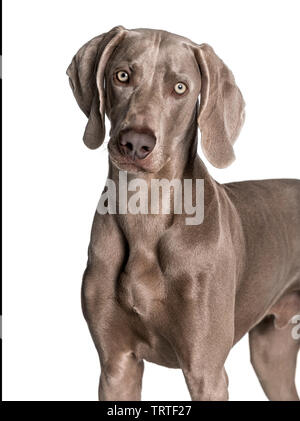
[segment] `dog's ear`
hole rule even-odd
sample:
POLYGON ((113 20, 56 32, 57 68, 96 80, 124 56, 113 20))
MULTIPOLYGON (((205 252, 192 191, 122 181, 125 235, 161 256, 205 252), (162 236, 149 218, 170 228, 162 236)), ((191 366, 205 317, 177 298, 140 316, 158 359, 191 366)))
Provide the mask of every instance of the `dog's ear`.
POLYGON ((224 168, 231 164, 235 158, 233 146, 243 124, 245 115, 244 110, 245 104, 240 91, 236 84, 232 73, 209 45, 205 44, 201 44, 196 50, 196 58, 200 67, 201 77, 201 96, 198 123, 201 133, 201 141, 203 152, 212 165, 218 168, 224 168))
POLYGON ((81 47, 73 59, 67 70, 71 87, 76 100, 79 106, 89 119, 83 137, 84 142, 89 148, 94 149, 98 147, 102 144, 105 137, 105 119, 104 88, 104 75, 105 67, 112 52, 125 34, 125 30, 122 26, 114 27, 111 31, 94 38, 81 47))

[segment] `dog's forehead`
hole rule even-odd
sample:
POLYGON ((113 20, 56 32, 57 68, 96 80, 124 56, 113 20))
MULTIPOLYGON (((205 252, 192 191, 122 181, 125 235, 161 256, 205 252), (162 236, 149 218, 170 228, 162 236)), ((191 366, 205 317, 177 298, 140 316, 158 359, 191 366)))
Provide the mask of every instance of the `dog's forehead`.
POLYGON ((185 37, 166 31, 162 30, 150 29, 145 29, 134 29, 128 31, 128 37, 143 40, 143 39, 148 40, 151 42, 168 44, 170 45, 179 46, 184 43, 191 45, 196 45, 191 40, 185 37))
POLYGON ((126 35, 116 50, 113 57, 112 62, 115 63, 123 61, 135 63, 134 62, 146 63, 148 62, 159 61, 169 63, 173 62, 176 57, 180 59, 182 66, 191 64, 194 59, 194 54, 193 49, 196 45, 188 39, 165 31, 146 29, 137 29, 128 31, 127 31, 126 35))

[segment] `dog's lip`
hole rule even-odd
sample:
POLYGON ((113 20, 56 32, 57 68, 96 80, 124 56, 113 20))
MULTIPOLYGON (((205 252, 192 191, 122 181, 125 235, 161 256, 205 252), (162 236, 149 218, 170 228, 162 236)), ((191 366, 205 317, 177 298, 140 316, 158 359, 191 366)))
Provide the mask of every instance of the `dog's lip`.
POLYGON ((157 173, 171 160, 171 156, 168 154, 163 154, 163 160, 161 156, 159 160, 160 164, 157 168, 157 165, 154 165, 153 158, 153 150, 147 157, 142 160, 138 159, 133 160, 123 155, 118 148, 115 142, 116 141, 108 142, 108 146, 109 158, 113 165, 121 171, 123 170, 134 173, 142 172, 145 173, 157 173))
POLYGON ((128 164, 124 163, 120 164, 119 162, 116 162, 112 160, 114 166, 120 171, 125 171, 129 173, 135 174, 140 173, 151 173, 151 171, 141 167, 136 167, 138 166, 134 165, 127 163, 128 164))
POLYGON ((137 170, 147 172, 152 172, 147 167, 147 165, 151 159, 151 153, 145 158, 141 160, 142 159, 134 159, 134 160, 129 157, 122 154, 117 148, 113 148, 109 143, 108 145, 108 149, 110 158, 114 165, 115 165, 120 169, 121 166, 124 167, 132 168, 137 170))
POLYGON ((133 160, 129 161, 124 161, 117 159, 111 155, 110 154, 110 159, 115 166, 120 170, 132 170, 135 172, 151 172, 150 170, 143 166, 139 165, 134 161, 133 160))

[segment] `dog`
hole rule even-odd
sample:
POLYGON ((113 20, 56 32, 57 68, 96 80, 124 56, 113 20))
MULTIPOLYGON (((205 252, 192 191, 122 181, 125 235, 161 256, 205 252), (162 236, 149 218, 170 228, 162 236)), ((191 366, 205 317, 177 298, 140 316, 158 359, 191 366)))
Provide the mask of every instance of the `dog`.
POLYGON ((200 225, 185 224, 186 214, 131 214, 123 212, 101 214, 96 212, 93 223, 87 266, 83 276, 82 295, 83 312, 100 358, 101 370, 99 389, 99 400, 140 400, 144 359, 171 368, 181 368, 192 400, 228 400, 228 379, 223 365, 233 345, 249 332, 251 363, 269 400, 299 400, 295 384, 296 359, 300 341, 292 336, 292 318, 300 312, 300 180, 287 179, 237 182, 221 185, 213 179, 197 153, 197 132, 200 127, 202 150, 209 162, 217 168, 225 168, 235 160, 233 145, 243 124, 245 103, 232 73, 209 45, 195 43, 186 38, 162 30, 142 29, 128 30, 119 26, 87 42, 75 55, 67 71, 76 102, 88 118, 83 140, 90 149, 98 148, 105 139, 105 113, 111 122, 109 149, 109 179, 118 184, 120 170, 126 172, 130 180, 143 179, 148 187, 153 179, 204 180, 204 218, 200 225))

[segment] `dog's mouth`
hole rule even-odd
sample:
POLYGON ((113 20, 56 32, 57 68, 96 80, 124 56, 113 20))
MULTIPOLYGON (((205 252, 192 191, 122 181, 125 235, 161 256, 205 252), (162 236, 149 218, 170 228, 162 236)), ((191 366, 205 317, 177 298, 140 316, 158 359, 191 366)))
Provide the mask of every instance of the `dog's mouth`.
POLYGON ((145 159, 140 159, 135 156, 124 155, 120 150, 117 145, 114 145, 109 142, 108 145, 108 150, 110 159, 113 165, 122 171, 127 171, 131 173, 146 172, 151 173, 156 171, 152 169, 152 156, 148 155, 145 159))
POLYGON ((144 158, 140 160, 137 156, 131 157, 125 154, 119 149, 118 144, 114 138, 111 138, 108 144, 108 148, 109 156, 111 162, 118 170, 122 171, 126 171, 133 174, 142 173, 157 173, 170 161, 171 157, 160 150, 160 148, 156 149, 144 158))

